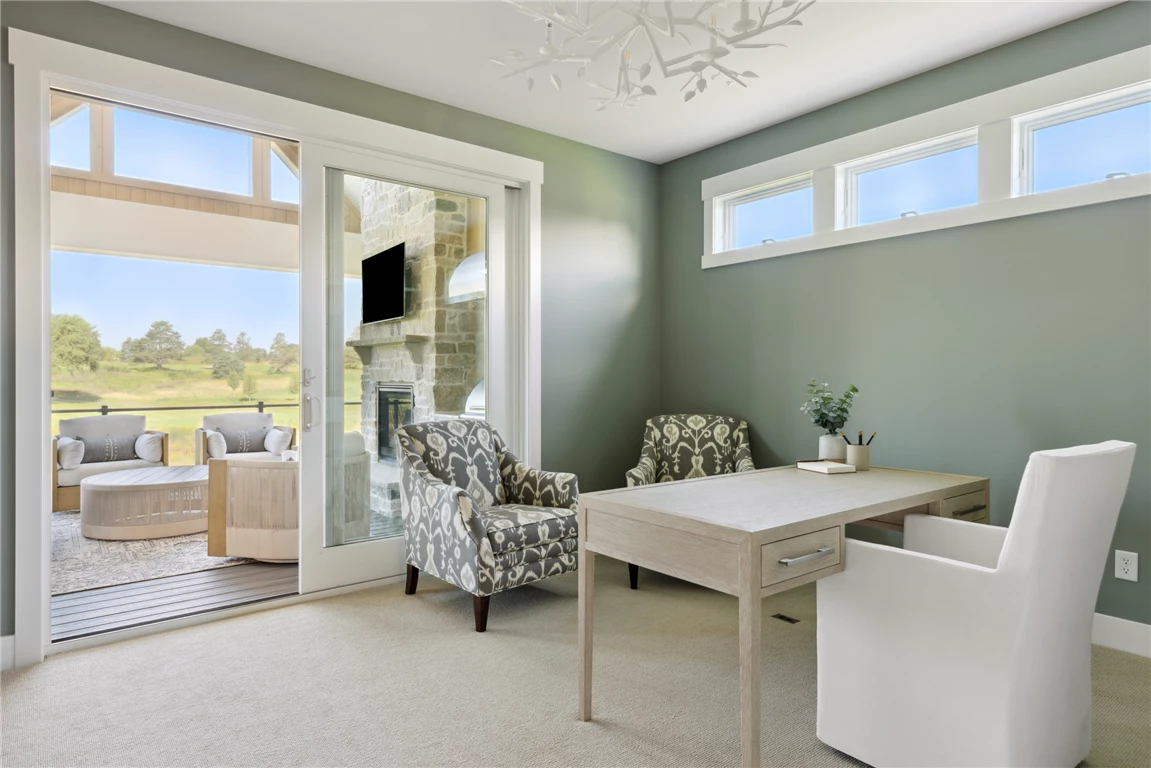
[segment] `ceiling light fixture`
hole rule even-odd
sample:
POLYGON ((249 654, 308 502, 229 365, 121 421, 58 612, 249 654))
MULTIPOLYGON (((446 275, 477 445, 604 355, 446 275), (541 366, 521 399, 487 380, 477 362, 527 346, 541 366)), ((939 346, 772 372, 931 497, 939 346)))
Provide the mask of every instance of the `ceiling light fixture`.
POLYGON ((759 77, 753 70, 738 71, 728 57, 741 50, 786 47, 781 43, 758 41, 763 34, 784 26, 803 26, 798 17, 817 0, 771 0, 765 3, 716 1, 695 3, 671 2, 551 2, 530 4, 506 0, 519 11, 544 23, 544 40, 537 53, 527 54, 516 48, 490 61, 510 69, 501 79, 522 77, 529 92, 535 87, 534 75, 547 73, 549 81, 559 91, 564 84, 557 70, 567 66, 576 66, 575 78, 605 94, 593 97, 601 111, 614 104, 632 108, 644 97, 658 95, 654 86, 644 82, 653 71, 653 62, 665 79, 687 76, 680 90, 686 103, 705 91, 712 80, 748 87, 746 81, 759 77), (720 15, 732 16, 732 6, 738 8, 738 17, 724 23, 717 20, 720 15), (634 67, 633 59, 647 54, 645 63, 634 67), (677 45, 684 51, 671 51, 677 45))

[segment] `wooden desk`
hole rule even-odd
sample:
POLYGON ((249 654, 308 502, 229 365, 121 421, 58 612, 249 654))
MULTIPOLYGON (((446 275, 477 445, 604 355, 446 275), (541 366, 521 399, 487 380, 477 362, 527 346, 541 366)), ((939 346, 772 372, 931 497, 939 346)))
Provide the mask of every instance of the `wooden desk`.
POLYGON ((989 480, 982 478, 884 468, 854 474, 824 475, 787 467, 580 495, 579 508, 579 719, 591 720, 594 563, 597 552, 739 597, 742 765, 760 766, 760 708, 761 598, 843 571, 844 525, 863 522, 899 531, 905 514, 924 513, 982 522, 989 521, 989 480))

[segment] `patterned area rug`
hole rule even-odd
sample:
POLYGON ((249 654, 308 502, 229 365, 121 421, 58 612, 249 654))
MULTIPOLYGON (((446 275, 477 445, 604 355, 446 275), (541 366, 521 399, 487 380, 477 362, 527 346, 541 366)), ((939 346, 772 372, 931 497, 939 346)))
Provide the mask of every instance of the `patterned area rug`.
POLYGON ((255 561, 244 558, 207 556, 207 533, 134 541, 111 541, 88 539, 81 535, 78 511, 53 513, 52 536, 51 590, 52 595, 224 567, 255 561))

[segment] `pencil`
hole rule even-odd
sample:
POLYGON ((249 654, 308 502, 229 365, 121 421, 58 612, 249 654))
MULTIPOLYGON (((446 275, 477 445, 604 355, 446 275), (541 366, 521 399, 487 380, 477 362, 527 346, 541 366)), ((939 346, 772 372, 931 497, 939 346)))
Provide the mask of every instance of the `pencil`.
POLYGON ((873 432, 872 436, 869 438, 866 444, 867 445, 869 446, 871 442, 874 438, 877 433, 873 432))
POLYGON ((858 433, 858 443, 859 445, 863 445, 862 431, 861 429, 858 433))
POLYGON ((843 436, 843 438, 848 445, 851 445, 849 438, 841 431, 839 433, 842 438, 843 436))

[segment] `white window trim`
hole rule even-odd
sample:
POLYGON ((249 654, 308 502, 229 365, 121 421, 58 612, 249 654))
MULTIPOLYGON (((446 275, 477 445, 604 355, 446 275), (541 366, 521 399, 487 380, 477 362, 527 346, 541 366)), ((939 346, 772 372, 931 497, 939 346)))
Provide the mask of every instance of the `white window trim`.
POLYGON ((899 236, 1151 194, 1151 173, 1035 194, 1013 195, 1013 169, 1018 168, 1013 129, 1014 118, 1075 100, 1151 81, 1151 46, 1140 48, 769 160, 702 181, 701 185, 705 211, 703 269, 899 236), (979 200, 978 204, 862 226, 842 228, 842 196, 838 193, 837 167, 876 155, 967 130, 977 125, 979 152, 979 200), (717 251, 723 233, 715 233, 715 199, 810 172, 813 178, 814 235, 729 251, 717 251))
POLYGON ((311 144, 332 146, 387 159, 424 172, 453 174, 503 185, 518 208, 508 214, 509 239, 516 244, 514 274, 509 275, 510 312, 516 316, 509 375, 516 388, 508 438, 529 463, 539 466, 541 443, 541 364, 542 162, 81 46, 12 28, 9 32, 8 60, 13 66, 14 140, 17 150, 14 164, 15 296, 15 419, 0 428, 15 435, 22 449, 15 454, 15 615, 14 664, 20 666, 41 661, 50 645, 49 580, 50 546, 50 456, 49 252, 51 247, 49 133, 49 88, 237 127, 252 132, 300 141, 302 150, 311 144))
POLYGON ((717 251, 725 250, 723 239, 726 233, 734 233, 734 221, 735 209, 740 205, 813 187, 813 178, 811 173, 804 173, 797 176, 777 181, 716 199, 714 203, 716 218, 721 218, 725 223, 722 231, 717 233, 718 241, 713 245, 717 251))
POLYGON ((1034 136, 1037 131, 1145 103, 1151 100, 1151 92, 1144 83, 1109 91, 1015 117, 1013 121, 1014 142, 1012 167, 1018 169, 1013 181, 1013 195, 1033 194, 1033 158, 1034 136))

